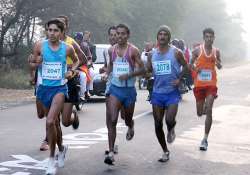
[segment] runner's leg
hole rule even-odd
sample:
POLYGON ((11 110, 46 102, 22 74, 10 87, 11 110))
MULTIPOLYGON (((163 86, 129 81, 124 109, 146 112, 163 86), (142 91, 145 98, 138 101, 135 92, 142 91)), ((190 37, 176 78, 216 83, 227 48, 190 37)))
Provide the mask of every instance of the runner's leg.
POLYGON ((65 97, 64 94, 60 93, 59 93, 55 95, 52 101, 51 108, 50 106, 49 112, 47 117, 48 133, 48 137, 50 148, 50 157, 54 157, 55 153, 55 147, 57 142, 57 138, 59 133, 57 133, 56 121, 58 120, 58 117, 63 107, 65 97))
POLYGON ((206 97, 206 113, 205 128, 205 137, 207 138, 211 128, 212 122, 212 111, 214 100, 214 96, 212 95, 210 95, 206 97))
POLYGON ((109 151, 113 151, 114 147, 114 145, 116 137, 116 127, 118 119, 119 111, 121 107, 121 103, 120 102, 117 98, 112 95, 111 95, 107 98, 109 98, 107 104, 106 115, 107 113, 106 120, 106 124, 108 129, 109 151))
POLYGON ((158 141, 159 142, 161 146, 163 151, 166 152, 168 152, 167 144, 166 143, 165 136, 163 128, 163 121, 165 110, 163 107, 158 107, 160 106, 153 105, 153 114, 155 127, 155 131, 158 141))
POLYGON ((174 128, 175 130, 176 121, 176 117, 178 109, 178 104, 172 104, 170 105, 169 105, 165 114, 166 115, 165 119, 166 125, 167 123, 168 132, 167 139, 168 143, 172 143, 175 139, 175 132, 174 128))

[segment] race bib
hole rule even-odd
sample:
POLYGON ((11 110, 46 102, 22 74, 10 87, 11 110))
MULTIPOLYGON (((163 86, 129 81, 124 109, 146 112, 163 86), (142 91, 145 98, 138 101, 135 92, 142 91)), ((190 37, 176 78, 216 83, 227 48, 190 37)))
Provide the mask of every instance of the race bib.
POLYGON ((54 80, 61 80, 62 78, 62 63, 58 62, 44 62, 42 66, 42 77, 43 79, 54 80))
POLYGON ((211 81, 212 79, 212 71, 210 70, 206 70, 204 69, 200 71, 198 75, 198 80, 203 81, 211 81))
POLYGON ((114 62, 113 68, 113 72, 115 77, 118 77, 123 74, 128 74, 129 72, 129 64, 126 62, 114 62))
POLYGON ((153 64, 154 70, 156 75, 162 75, 171 74, 171 62, 170 60, 166 60, 164 61, 154 61, 153 64))

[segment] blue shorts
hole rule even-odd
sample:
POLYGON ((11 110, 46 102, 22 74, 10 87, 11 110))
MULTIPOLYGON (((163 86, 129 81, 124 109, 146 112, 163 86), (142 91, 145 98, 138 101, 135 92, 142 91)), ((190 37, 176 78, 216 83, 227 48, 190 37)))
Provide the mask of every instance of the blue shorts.
POLYGON ((151 103, 152 105, 156 105, 160 107, 166 107, 173 104, 178 104, 180 102, 181 98, 181 97, 180 93, 178 89, 175 90, 167 94, 154 93, 153 91, 151 98, 151 103))
POLYGON ((39 85, 37 89, 37 93, 36 96, 38 100, 42 102, 42 103, 46 108, 50 108, 51 104, 53 99, 56 94, 60 93, 64 94, 65 98, 66 97, 68 96, 68 92, 67 85, 57 86, 47 86, 39 85))
POLYGON ((111 84, 110 88, 109 89, 109 94, 114 96, 121 102, 124 107, 128 107, 130 105, 135 103, 136 101, 136 97, 137 95, 135 87, 118 87, 111 84))

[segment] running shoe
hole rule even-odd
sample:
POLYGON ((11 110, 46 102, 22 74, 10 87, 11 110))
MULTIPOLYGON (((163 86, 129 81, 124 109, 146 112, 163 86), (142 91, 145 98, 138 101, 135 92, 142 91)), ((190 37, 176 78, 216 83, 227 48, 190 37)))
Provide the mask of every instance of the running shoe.
POLYGON ((104 160, 104 164, 105 163, 109 165, 114 165, 114 160, 115 162, 114 157, 114 153, 113 152, 109 152, 106 156, 104 160))
POLYGON ((73 129, 76 129, 74 130, 78 129, 79 125, 79 119, 78 115, 76 111, 72 111, 74 116, 74 120, 72 124, 73 129))
POLYGON ((204 138, 201 142, 200 149, 202 151, 206 151, 208 146, 208 141, 205 139, 204 138))
POLYGON ((45 140, 44 140, 41 145, 40 147, 40 151, 45 151, 49 150, 49 146, 47 141, 45 140))
POLYGON ((55 160, 54 158, 49 158, 48 165, 46 172, 46 175, 55 175, 57 170, 55 160))
POLYGON ((164 152, 162 155, 162 156, 158 161, 163 163, 168 161, 170 156, 170 152, 168 151, 169 152, 164 152))
POLYGON ((65 161, 65 156, 68 149, 68 146, 66 145, 63 146, 63 150, 61 153, 59 150, 59 152, 56 157, 57 157, 57 159, 58 167, 64 167, 65 161))

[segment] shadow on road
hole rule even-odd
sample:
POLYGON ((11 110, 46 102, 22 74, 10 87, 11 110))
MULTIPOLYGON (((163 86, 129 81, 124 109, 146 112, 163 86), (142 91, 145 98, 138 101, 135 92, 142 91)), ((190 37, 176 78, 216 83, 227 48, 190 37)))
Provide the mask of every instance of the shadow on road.
POLYGON ((105 97, 96 97, 98 98, 94 97, 92 97, 86 101, 88 102, 86 103, 104 103, 106 99, 105 97))

